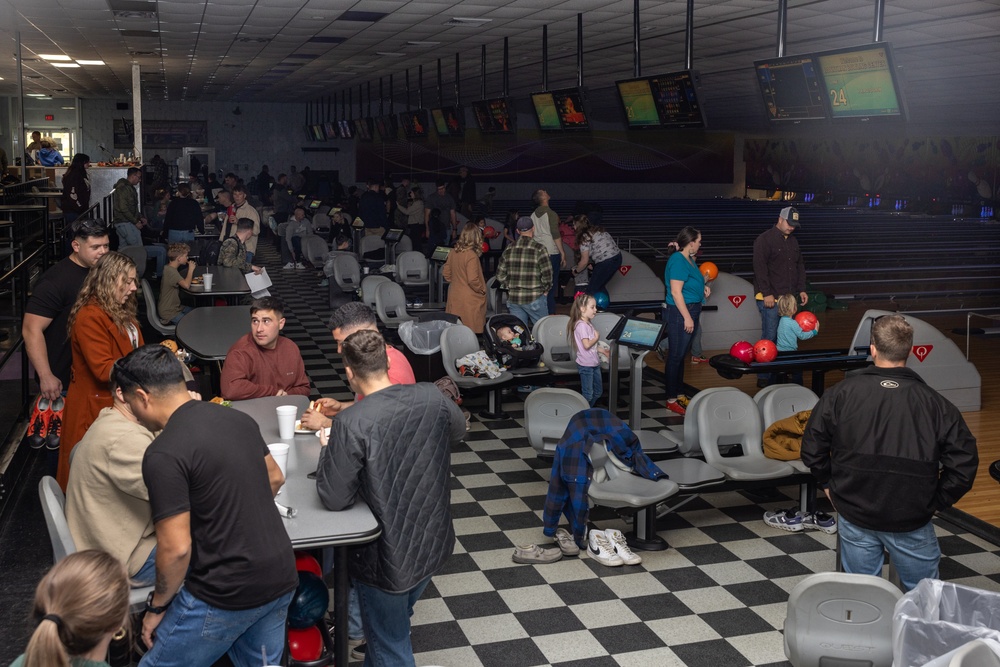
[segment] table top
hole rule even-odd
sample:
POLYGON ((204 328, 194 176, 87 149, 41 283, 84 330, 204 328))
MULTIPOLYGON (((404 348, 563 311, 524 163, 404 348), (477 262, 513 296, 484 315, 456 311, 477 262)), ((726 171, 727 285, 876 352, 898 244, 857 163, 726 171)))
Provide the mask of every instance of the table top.
MULTIPOLYGON (((29 211, 42 211, 47 210, 47 205, 43 204, 0 204, 0 211, 14 212, 29 211)), ((27 196, 34 196, 32 195, 26 195, 27 196)))
POLYGON ((186 293, 198 296, 212 295, 217 296, 228 296, 250 294, 250 290, 244 274, 240 269, 233 267, 213 266, 209 267, 203 266, 196 266, 194 277, 201 276, 207 272, 213 274, 213 284, 211 290, 205 290, 203 285, 192 285, 187 288, 180 287, 186 293))
POLYGON ((310 548, 368 543, 376 539, 381 532, 379 525, 367 504, 359 498, 352 507, 338 512, 327 510, 320 501, 315 480, 307 478, 316 468, 321 447, 318 437, 313 434, 295 435, 293 440, 281 440, 278 435, 276 406, 294 404, 298 409, 297 419, 303 414, 308 405, 308 397, 297 395, 293 396, 259 398, 233 402, 232 407, 251 416, 258 424, 265 442, 270 443, 284 442, 290 444, 286 474, 286 482, 276 501, 285 506, 294 508, 297 513, 295 518, 282 518, 292 544, 297 548, 310 548))
POLYGON ((195 308, 187 313, 177 324, 175 334, 180 346, 199 358, 205 360, 224 360, 231 346, 241 337, 250 332, 250 306, 211 306, 195 308))

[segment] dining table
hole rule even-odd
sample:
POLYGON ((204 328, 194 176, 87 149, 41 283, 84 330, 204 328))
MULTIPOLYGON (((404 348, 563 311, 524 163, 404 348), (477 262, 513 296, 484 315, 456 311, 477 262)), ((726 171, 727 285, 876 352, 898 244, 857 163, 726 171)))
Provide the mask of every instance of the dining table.
POLYGON ((245 275, 241 269, 233 267, 198 265, 195 269, 194 278, 200 277, 207 273, 211 273, 213 277, 212 289, 208 290, 200 283, 194 283, 187 287, 179 287, 183 293, 192 297, 196 302, 222 297, 231 305, 235 305, 241 297, 250 295, 251 291, 246 279, 245 275))

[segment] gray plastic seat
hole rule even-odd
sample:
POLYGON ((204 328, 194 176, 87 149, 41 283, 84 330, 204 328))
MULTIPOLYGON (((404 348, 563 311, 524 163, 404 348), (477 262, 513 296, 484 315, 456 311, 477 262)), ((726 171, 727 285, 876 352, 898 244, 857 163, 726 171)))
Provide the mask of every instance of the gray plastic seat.
POLYGON ((570 341, 567 334, 567 327, 569 320, 568 315, 550 315, 542 318, 535 323, 532 329, 532 337, 544 347, 541 360, 554 375, 573 375, 579 373, 570 341))
POLYGON ((387 282, 393 282, 387 276, 379 275, 368 275, 363 278, 361 282, 361 300, 367 305, 374 310, 376 306, 375 296, 378 285, 387 282))
POLYGON ((301 237, 302 257, 310 262, 314 267, 321 267, 330 251, 329 245, 325 238, 314 234, 301 237))
POLYGON ((500 387, 513 381, 515 376, 504 370, 499 377, 491 379, 484 377, 477 378, 460 375, 455 363, 457 359, 483 349, 476 335, 469 327, 460 324, 443 330, 440 339, 443 366, 447 375, 463 390, 488 390, 488 410, 479 414, 485 419, 497 419, 506 417, 502 411, 500 387))
POLYGON ((842 667, 891 667, 893 660, 893 610, 902 592, 884 579, 868 575, 828 572, 808 576, 796 585, 789 596, 784 627, 784 652, 793 667, 819 667, 828 665, 842 667))
POLYGON ((507 299, 507 291, 499 288, 498 282, 496 276, 492 276, 486 282, 487 313, 486 314, 488 319, 491 315, 510 312, 506 305, 507 299))
POLYGON ((406 252, 414 251, 412 240, 409 236, 404 235, 396 242, 394 250, 397 257, 406 252))
POLYGON ((975 639, 925 664, 924 667, 1000 667, 1000 658, 988 644, 980 639, 975 639))
POLYGON ((378 284, 375 290, 375 309, 379 319, 387 328, 394 329, 398 328, 401 323, 409 321, 416 321, 417 317, 409 315, 406 311, 406 297, 401 286, 389 280, 378 284))
POLYGON ((701 390, 691 398, 687 408, 683 425, 673 428, 660 429, 659 434, 677 445, 680 453, 686 456, 696 456, 701 453, 699 439, 697 415, 707 397, 719 392, 738 391, 735 387, 715 387, 701 390))
POLYGON ((172 324, 165 325, 161 323, 157 308, 157 300, 155 295, 149 282, 143 278, 140 282, 147 318, 151 326, 162 335, 167 336, 174 336, 176 331, 176 326, 172 324))
POLYGON ((133 245, 119 248, 119 252, 129 257, 134 261, 136 268, 136 277, 140 279, 143 277, 147 265, 148 255, 146 248, 142 245, 133 245))
MULTIPOLYGON (((790 417, 800 412, 813 409, 820 398, 810 389, 796 384, 779 384, 768 386, 757 393, 754 398, 761 412, 763 426, 765 430, 777 421, 790 417)), ((800 459, 786 461, 797 470, 804 472, 811 472, 800 459)))
POLYGON ((408 251, 398 255, 396 259, 396 280, 405 287, 430 287, 429 268, 428 260, 423 253, 415 251, 408 251))
POLYGON ((542 387, 531 392, 526 398, 524 404, 524 423, 529 443, 539 455, 553 456, 557 446, 571 418, 579 412, 590 407, 586 399, 578 392, 564 388, 542 387))
POLYGON ((759 410, 751 397, 740 391, 725 391, 710 394, 704 400, 696 415, 701 450, 707 463, 725 474, 729 479, 744 481, 775 479, 791 475, 796 471, 789 464, 767 458, 763 455, 762 440, 763 430, 759 410))
POLYGON ((350 254, 344 254, 336 256, 333 261, 334 281, 339 288, 344 292, 355 292, 361 285, 362 278, 361 269, 356 257, 350 254))
MULTIPOLYGON (((46 525, 53 551, 54 562, 58 562, 67 556, 78 551, 68 525, 65 514, 65 495, 55 479, 50 476, 44 476, 39 483, 39 495, 46 525)), ((153 590, 152 586, 132 588, 129 595, 130 603, 130 612, 134 614, 144 609, 145 603, 149 593, 153 590)))

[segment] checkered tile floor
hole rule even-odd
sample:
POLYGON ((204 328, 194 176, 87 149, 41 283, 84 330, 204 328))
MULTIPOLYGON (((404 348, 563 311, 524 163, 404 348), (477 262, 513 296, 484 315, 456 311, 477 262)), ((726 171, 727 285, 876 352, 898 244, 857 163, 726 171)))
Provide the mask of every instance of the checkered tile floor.
MULTIPOLYGON (((663 552, 640 552, 643 564, 610 569, 583 555, 547 565, 517 565, 510 560, 515 545, 551 542, 543 536, 541 517, 551 462, 538 459, 525 437, 521 399, 512 394, 503 401, 511 419, 484 423, 475 417, 466 440, 452 448, 452 513, 458 539, 454 556, 432 583, 414 609, 412 639, 418 664, 450 667, 554 665, 580 667, 678 665, 700 666, 785 665, 781 632, 788 593, 806 574, 834 570, 836 537, 816 532, 786 533, 763 524, 763 511, 795 505, 791 500, 760 505, 739 493, 706 494, 658 521, 659 532, 672 547, 663 552)), ((328 316, 327 294, 314 271, 271 271, 275 293, 288 303, 286 334, 299 344, 317 395, 351 398, 342 378, 342 366, 325 323, 328 316)), ((940 520, 936 525, 943 552, 942 579, 1000 592, 1000 548, 940 520)), ((674 419, 662 405, 663 386, 646 380, 642 427, 655 427, 674 419)), ((595 527, 627 529, 625 521, 609 510, 595 509, 590 516, 595 527)), ((279 266, 275 253, 268 248, 262 252, 269 266, 279 266)), ((792 498, 797 489, 783 489, 792 498)))

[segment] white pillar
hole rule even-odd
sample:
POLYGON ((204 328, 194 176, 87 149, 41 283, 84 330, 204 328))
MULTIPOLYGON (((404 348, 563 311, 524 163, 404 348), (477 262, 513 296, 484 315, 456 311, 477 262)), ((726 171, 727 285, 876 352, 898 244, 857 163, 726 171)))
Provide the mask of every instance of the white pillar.
POLYGON ((132 93, 134 136, 134 152, 137 159, 141 162, 143 154, 142 131, 141 97, 140 74, 140 64, 133 62, 132 67, 132 93))

